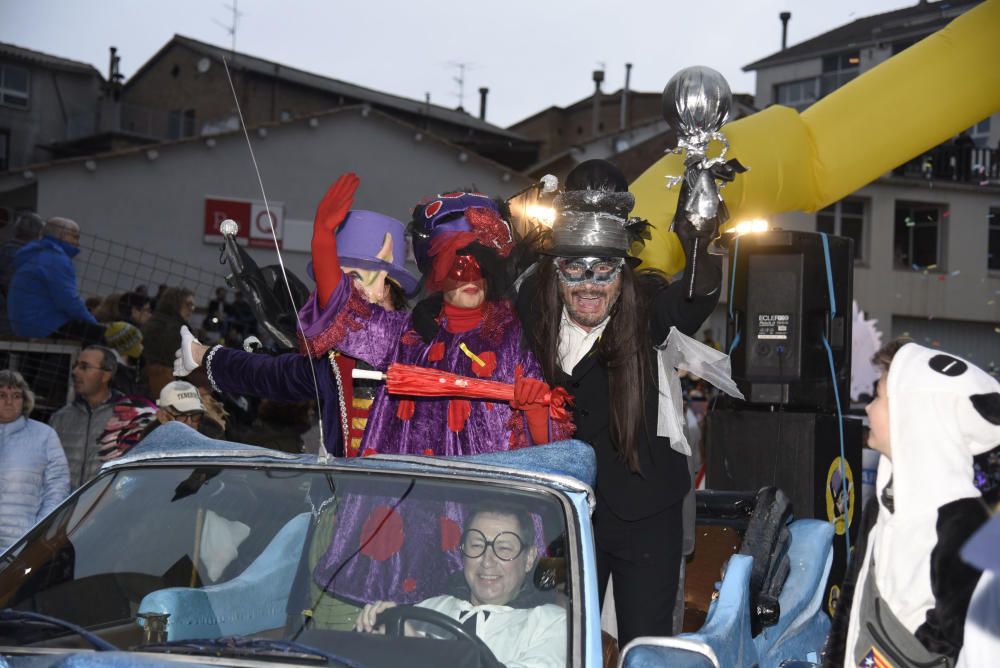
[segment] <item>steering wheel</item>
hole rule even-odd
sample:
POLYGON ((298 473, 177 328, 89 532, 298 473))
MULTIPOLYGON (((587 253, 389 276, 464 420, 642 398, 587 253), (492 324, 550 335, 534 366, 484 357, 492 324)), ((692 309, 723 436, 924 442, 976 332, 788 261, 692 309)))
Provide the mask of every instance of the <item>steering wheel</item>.
POLYGON ((442 628, 452 634, 458 640, 474 644, 478 649, 480 660, 479 665, 485 668, 503 668, 503 664, 499 661, 481 638, 470 632, 455 619, 445 614, 432 609, 410 605, 400 605, 383 610, 376 618, 375 625, 385 625, 386 635, 390 637, 399 637, 405 635, 405 621, 417 621, 427 623, 442 628))

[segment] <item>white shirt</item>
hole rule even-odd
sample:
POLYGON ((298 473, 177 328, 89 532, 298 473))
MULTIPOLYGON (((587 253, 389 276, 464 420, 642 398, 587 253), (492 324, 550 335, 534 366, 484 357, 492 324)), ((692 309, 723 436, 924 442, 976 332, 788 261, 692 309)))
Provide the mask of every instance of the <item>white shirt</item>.
POLYGON ((565 668, 567 663, 567 639, 566 612, 562 607, 552 604, 523 609, 497 605, 473 606, 470 602, 448 595, 442 595, 422 601, 418 606, 435 610, 464 623, 471 615, 477 615, 476 634, 489 648, 500 662, 508 668, 565 668))
POLYGON ((574 368, 592 348, 595 342, 599 339, 608 323, 610 318, 605 318, 602 322, 588 331, 570 319, 567 309, 563 306, 559 335, 558 350, 560 368, 566 373, 571 375, 574 368))

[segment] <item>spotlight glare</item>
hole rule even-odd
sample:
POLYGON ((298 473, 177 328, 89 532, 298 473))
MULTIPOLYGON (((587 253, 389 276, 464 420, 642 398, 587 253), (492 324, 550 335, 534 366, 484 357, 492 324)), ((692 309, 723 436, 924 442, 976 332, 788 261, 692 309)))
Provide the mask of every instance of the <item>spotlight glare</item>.
POLYGON ((752 233, 760 233, 767 232, 769 228, 769 224, 767 220, 763 219, 754 219, 750 220, 741 221, 728 231, 737 236, 752 233))
POLYGON ((543 225, 547 227, 551 227, 555 220, 555 212, 554 208, 537 204, 533 204, 526 207, 525 212, 525 217, 533 223, 543 225))

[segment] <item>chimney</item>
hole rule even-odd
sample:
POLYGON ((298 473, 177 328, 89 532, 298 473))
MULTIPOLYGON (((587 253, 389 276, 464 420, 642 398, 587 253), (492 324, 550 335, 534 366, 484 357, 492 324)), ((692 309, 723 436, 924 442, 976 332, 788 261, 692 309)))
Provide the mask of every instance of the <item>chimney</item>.
POLYGON ((592 127, 592 136, 597 136, 599 132, 600 118, 600 106, 602 93, 601 90, 601 85, 604 79, 604 70, 594 70, 592 76, 595 86, 595 90, 593 100, 592 127))
POLYGON ((487 96, 489 91, 489 87, 479 87, 480 99, 480 111, 479 115, 480 119, 485 121, 486 117, 487 96))
POLYGON ((791 17, 791 12, 780 12, 779 17, 782 23, 782 27, 781 50, 785 50, 787 47, 787 33, 788 23, 791 17))
POLYGON ((123 78, 120 72, 120 61, 121 57, 117 55, 117 47, 110 46, 108 77, 103 89, 103 94, 100 99, 96 114, 94 132, 118 131, 120 124, 121 106, 119 102, 123 78))
POLYGON ((625 130, 628 125, 628 101, 630 89, 630 75, 632 64, 630 63, 626 63, 625 81, 622 93, 620 116, 620 130, 625 130))

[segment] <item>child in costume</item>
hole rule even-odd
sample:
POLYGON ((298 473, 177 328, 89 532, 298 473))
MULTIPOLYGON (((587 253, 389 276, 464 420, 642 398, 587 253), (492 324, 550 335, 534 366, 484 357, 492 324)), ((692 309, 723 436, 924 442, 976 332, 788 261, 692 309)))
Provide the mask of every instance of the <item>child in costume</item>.
POLYGON ((874 358, 884 369, 875 400, 867 407, 870 425, 869 446, 883 454, 877 471, 876 494, 866 508, 852 568, 844 587, 827 647, 825 666, 953 666, 963 645, 963 627, 970 599, 981 572, 961 560, 959 550, 972 533, 988 519, 988 509, 975 482, 973 458, 1000 446, 1000 383, 970 362, 911 342, 894 341, 874 358))

